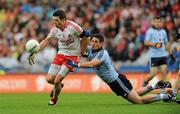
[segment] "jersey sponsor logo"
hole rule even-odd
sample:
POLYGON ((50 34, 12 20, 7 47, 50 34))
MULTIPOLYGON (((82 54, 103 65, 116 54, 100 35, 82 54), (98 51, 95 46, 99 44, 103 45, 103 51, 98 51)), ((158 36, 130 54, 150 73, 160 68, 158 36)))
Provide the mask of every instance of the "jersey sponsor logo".
POLYGON ((65 35, 62 35, 63 39, 60 39, 60 42, 66 44, 66 45, 70 45, 71 43, 75 42, 71 34, 68 34, 66 39, 65 35))
POLYGON ((65 43, 63 44, 69 45, 74 42, 74 39, 70 39, 66 40, 60 40, 61 43, 65 43))

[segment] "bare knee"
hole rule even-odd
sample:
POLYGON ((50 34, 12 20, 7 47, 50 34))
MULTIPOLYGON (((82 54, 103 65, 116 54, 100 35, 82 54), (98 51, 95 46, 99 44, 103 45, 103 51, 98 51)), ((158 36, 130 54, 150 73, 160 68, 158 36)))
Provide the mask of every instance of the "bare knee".
POLYGON ((131 91, 127 97, 126 99, 134 104, 143 104, 143 102, 141 98, 137 93, 136 91, 132 90, 131 91))
POLYGON ((58 85, 62 82, 61 81, 54 80, 54 85, 58 85))
POLYGON ((52 77, 47 77, 46 80, 49 84, 54 84, 54 78, 52 77))

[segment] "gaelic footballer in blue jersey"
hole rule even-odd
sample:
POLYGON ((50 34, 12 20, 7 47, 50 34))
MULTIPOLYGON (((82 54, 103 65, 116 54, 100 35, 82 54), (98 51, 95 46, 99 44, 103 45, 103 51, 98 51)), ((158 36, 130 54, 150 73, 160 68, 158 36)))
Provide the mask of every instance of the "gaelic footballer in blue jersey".
POLYGON ((130 82, 126 77, 125 75, 121 74, 120 74, 116 71, 111 63, 111 61, 108 52, 102 47, 103 45, 104 39, 103 35, 99 34, 94 34, 91 39, 90 47, 89 45, 88 48, 88 57, 89 61, 79 64, 73 61, 70 60, 66 63, 74 67, 94 67, 96 73, 111 89, 117 96, 121 96, 129 101, 133 103, 139 104, 150 103, 155 101, 164 100, 170 100, 174 97, 170 95, 172 94, 163 93, 159 94, 149 94, 145 96, 141 96, 148 92, 154 89, 164 88, 167 87, 167 83, 163 81, 159 81, 159 82, 155 84, 150 86, 144 87, 136 91, 133 88, 130 82))
POLYGON ((162 21, 160 17, 156 17, 153 21, 153 26, 146 31, 144 45, 149 47, 150 66, 150 72, 148 76, 145 79, 143 83, 143 86, 146 86, 151 79, 158 73, 158 67, 160 67, 162 81, 166 79, 167 67, 167 53, 166 48, 168 45, 168 40, 166 31, 162 28, 162 21))

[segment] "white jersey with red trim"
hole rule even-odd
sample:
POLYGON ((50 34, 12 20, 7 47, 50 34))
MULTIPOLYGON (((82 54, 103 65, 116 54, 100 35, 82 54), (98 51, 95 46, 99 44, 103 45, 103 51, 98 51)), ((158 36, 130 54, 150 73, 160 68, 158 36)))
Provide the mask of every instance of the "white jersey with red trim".
POLYGON ((61 54, 71 56, 80 56, 80 40, 79 36, 83 31, 83 29, 78 25, 72 21, 67 20, 65 26, 64 30, 62 31, 58 28, 57 27, 53 27, 50 31, 50 32, 47 37, 51 38, 55 38, 58 39, 58 46, 59 50, 58 53, 61 54))

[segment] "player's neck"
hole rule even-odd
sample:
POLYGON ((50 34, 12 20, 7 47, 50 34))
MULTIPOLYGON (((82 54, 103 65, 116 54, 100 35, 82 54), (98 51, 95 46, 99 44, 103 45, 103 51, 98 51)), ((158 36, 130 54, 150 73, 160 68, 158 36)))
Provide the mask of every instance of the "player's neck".
POLYGON ((153 26, 152 27, 157 30, 161 30, 161 27, 157 27, 153 26))
POLYGON ((101 47, 97 49, 93 49, 92 52, 93 53, 94 53, 98 52, 104 48, 101 47))
POLYGON ((63 26, 58 28, 62 31, 64 31, 65 25, 64 24, 63 26))
POLYGON ((65 22, 62 27, 61 25, 59 28, 61 31, 65 31, 64 30, 67 25, 67 21, 65 21, 65 22))

